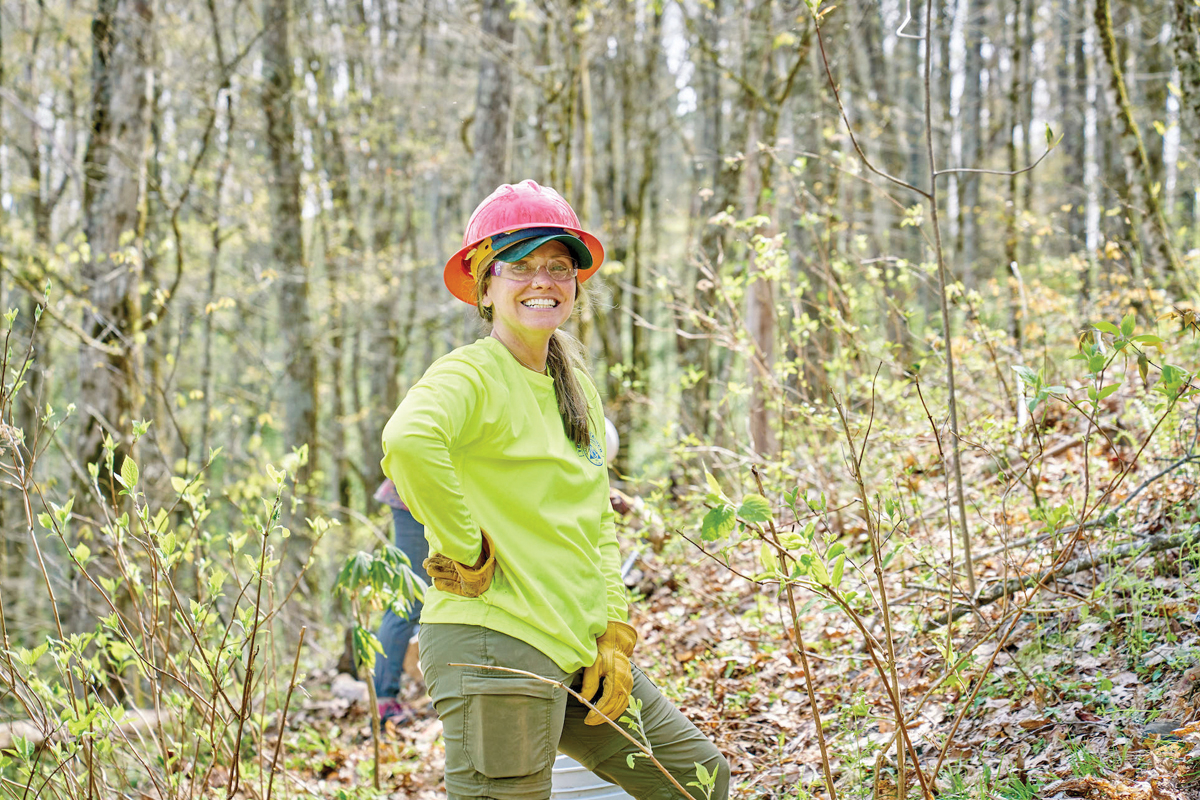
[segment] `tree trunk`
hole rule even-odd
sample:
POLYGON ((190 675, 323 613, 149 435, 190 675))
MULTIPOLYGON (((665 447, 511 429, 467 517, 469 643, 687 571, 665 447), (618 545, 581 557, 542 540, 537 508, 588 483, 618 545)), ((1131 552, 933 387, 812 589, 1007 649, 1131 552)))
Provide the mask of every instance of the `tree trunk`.
POLYGON ((1022 82, 1024 53, 1023 40, 1021 34, 1022 4, 1033 0, 1017 0, 1013 14, 1010 79, 1008 101, 1004 106, 1005 123, 1004 128, 1008 175, 1007 198, 1005 210, 1004 267, 1003 275, 1010 288, 1008 313, 1009 335, 1015 347, 1020 348, 1022 343, 1022 321, 1020 311, 1019 287, 1014 269, 1019 270, 1019 241, 1018 220, 1020 212, 1018 193, 1018 168, 1016 136, 1020 95, 1024 87, 1022 82))
POLYGON ((1126 172, 1133 176, 1128 185, 1129 195, 1122 198, 1128 207, 1145 210, 1145 218, 1140 237, 1144 244, 1142 255, 1143 268, 1151 267, 1178 295, 1184 292, 1182 266, 1170 240, 1170 233, 1159 201, 1158 190, 1154 183, 1151 164, 1127 93, 1122 64, 1118 57, 1112 22, 1109 0, 1096 0, 1094 17, 1102 50, 1109 67, 1110 77, 1110 94, 1117 107, 1122 147, 1128 164, 1126 172))
POLYGON ((623 14, 624 36, 620 55, 621 127, 619 136, 621 173, 619 184, 620 212, 614 224, 619 236, 625 269, 616 274, 613 284, 620 292, 623 308, 612 316, 615 337, 622 340, 627 327, 629 348, 620 375, 618 394, 608 397, 615 411, 615 421, 621 441, 627 443, 615 461, 618 472, 625 473, 629 467, 629 445, 633 440, 634 409, 639 399, 649 395, 649 342, 646 329, 640 321, 652 317, 649 299, 645 234, 649 192, 658 172, 657 153, 661 127, 656 102, 647 102, 647 97, 661 97, 661 56, 662 12, 647 7, 641 47, 635 46, 638 23, 635 17, 636 8, 628 3, 623 14))
MULTIPOLYGON (((1189 0, 1174 0, 1174 41, 1175 63, 1179 76, 1178 86, 1180 91, 1179 103, 1180 129, 1191 153, 1200 153, 1200 7, 1189 0)), ((1192 247, 1200 247, 1200 204, 1197 197, 1198 182, 1193 178, 1191 183, 1180 187, 1184 220, 1192 229, 1192 247)))
POLYGON ((1193 153, 1200 153, 1200 6, 1193 0, 1174 0, 1173 6, 1174 10, 1173 40, 1176 67, 1179 71, 1180 107, 1180 129, 1190 139, 1193 153))
MULTIPOLYGON (((155 319, 144 335, 142 362, 145 366, 144 386, 145 406, 144 414, 154 422, 147 433, 147 438, 159 452, 160 458, 143 460, 141 476, 148 487, 169 485, 169 474, 177 456, 185 455, 177 430, 173 430, 169 418, 167 394, 170 370, 165 376, 163 370, 171 344, 170 328, 155 319)), ((156 298, 161 287, 159 272, 165 232, 163 224, 165 211, 167 222, 170 215, 161 187, 170 180, 170 169, 164 170, 162 120, 163 84, 159 81, 154 84, 149 105, 149 147, 142 199, 144 212, 140 214, 140 229, 137 239, 142 265, 140 280, 144 288, 140 291, 146 298, 156 298)), ((187 329, 191 313, 191 300, 182 300, 176 305, 180 335, 187 329)), ((152 308, 151 318, 164 314, 165 308, 152 308)), ((151 58, 156 64, 160 60, 156 53, 151 58)), ((181 247, 187 246, 185 240, 177 243, 181 247)))
MULTIPOLYGON (((29 199, 33 220, 33 260, 41 273, 47 270, 53 247, 52 216, 69 183, 70 171, 65 171, 56 189, 52 184, 52 170, 43 166, 42 128, 38 121, 30 119, 26 125, 16 126, 10 134, 10 147, 23 154, 27 165, 30 191, 29 199), (27 140, 20 136, 21 131, 27 132, 27 140)), ((27 374, 27 384, 18 398, 18 426, 25 432, 27 443, 38 429, 40 416, 44 410, 46 401, 46 377, 52 366, 50 336, 35 337, 32 363, 27 374)), ((38 66, 42 59, 40 55, 40 36, 30 36, 28 48, 21 56, 23 67, 21 77, 29 97, 35 97, 41 88, 38 66)), ((26 294, 20 304, 21 310, 14 327, 24 338, 32 334, 38 298, 26 294)), ((23 508, 17 507, 15 511, 22 521, 5 530, 20 532, 16 539, 13 568, 22 571, 26 540, 23 508)), ((10 300, 3 308, 19 305, 16 301, 10 300)))
POLYGON ((1086 196, 1085 239, 1088 264, 1085 288, 1094 289, 1096 284, 1098 252, 1101 246, 1102 202, 1104 189, 1100 182, 1103 140, 1099 133, 1098 100, 1104 96, 1099 87, 1095 54, 1095 39, 1092 28, 1086 18, 1086 0, 1078 0, 1077 24, 1080 28, 1080 38, 1076 53, 1078 60, 1076 70, 1084 84, 1084 184, 1086 196))
MULTIPOLYGON (((928 159, 924 134, 925 126, 923 111, 924 105, 922 82, 918 77, 923 74, 924 50, 931 45, 928 39, 920 41, 910 38, 897 41, 896 51, 901 54, 897 80, 900 85, 898 92, 902 92, 904 113, 903 142, 905 165, 900 175, 913 186, 928 185, 927 168, 928 159)), ((911 264, 919 264, 930 260, 929 250, 916 228, 911 228, 905 237, 903 255, 911 264)), ((928 314, 936 314, 938 307, 937 296, 927 281, 918 281, 916 291, 918 301, 928 314)), ((924 3, 937 0, 913 0, 911 12, 913 20, 910 24, 909 33, 924 26, 919 22, 925 18, 924 3)))
POLYGON ((513 87, 511 69, 507 61, 511 57, 516 25, 511 17, 508 0, 483 0, 481 24, 484 48, 480 60, 475 112, 473 125, 474 173, 471 195, 477 202, 502 183, 512 182, 508 162, 511 103, 513 87))
MULTIPOLYGON (((638 160, 640 168, 636 184, 626 185, 632 196, 629 208, 633 230, 629 240, 632 292, 630 306, 635 318, 631 323, 631 356, 634 384, 640 394, 648 394, 649 353, 646 329, 635 320, 649 317, 649 311, 643 231, 646 220, 648 191, 656 175, 659 132, 663 126, 658 119, 654 103, 642 103, 639 134, 641 149, 638 160)), ((642 66, 640 87, 643 97, 648 90, 655 98, 662 89, 659 79, 661 52, 662 12, 656 9, 651 16, 642 66)))
MULTIPOLYGON (((594 191, 602 224, 610 233, 606 246, 606 263, 611 267, 592 279, 601 285, 611 312, 597 315, 595 326, 598 332, 605 365, 605 402, 622 442, 629 442, 631 410, 625 408, 625 376, 621 367, 626 363, 623 337, 624 310, 623 273, 613 274, 612 265, 627 263, 627 248, 624 234, 627 220, 622 207, 622 175, 617 167, 626 163, 622 144, 630 134, 618 127, 628 124, 627 113, 611 113, 620 104, 624 112, 628 71, 633 67, 626 67, 625 46, 619 43, 617 58, 592 61, 590 69, 595 73, 590 83, 599 105, 610 113, 588 114, 595 132, 592 139, 602 167, 594 172, 594 191)), ((625 18, 632 5, 623 4, 613 10, 620 15, 614 22, 620 42, 624 41, 625 18)), ((615 467, 620 474, 626 471, 623 461, 629 450, 626 446, 618 452, 615 467)))
MULTIPOLYGON (((1018 46, 1024 50, 1021 83, 1024 88, 1020 100, 1020 121, 1022 132, 1022 168, 1033 161, 1033 128, 1034 112, 1033 105, 1034 83, 1033 53, 1036 40, 1035 24, 1037 3, 1032 0, 1026 0, 1023 5, 1024 20, 1023 25, 1022 38, 1018 46)), ((1023 177, 1022 185, 1023 189, 1022 208, 1026 213, 1033 213, 1033 183, 1031 173, 1026 173, 1023 177)))
MULTIPOLYGON (((104 440, 110 435, 118 448, 114 466, 118 471, 131 441, 131 423, 140 413, 137 334, 141 313, 136 254, 132 239, 138 232, 146 154, 151 73, 153 6, 151 0, 100 0, 92 25, 93 52, 91 129, 84 165, 84 196, 85 230, 91 254, 82 269, 90 303, 84 312, 83 329, 109 349, 107 353, 88 348, 82 352, 80 402, 83 430, 78 451, 85 462, 100 464, 100 485, 109 504, 117 505, 117 485, 109 479, 102 457, 104 440)), ((83 505, 83 511, 103 520, 103 512, 83 505)), ((81 502, 88 493, 85 487, 77 487, 81 502)))
MULTIPOLYGON (((1084 0, 1069 0, 1067 11, 1059 21, 1061 53, 1058 72, 1059 89, 1063 112, 1064 156, 1065 198, 1069 207, 1067 212, 1068 254, 1078 253, 1086 249, 1086 190, 1085 115, 1087 68, 1083 45, 1083 32, 1080 28, 1084 0)), ((1085 297, 1090 297, 1089 272, 1084 270, 1082 288, 1085 297)))
MULTIPOLYGON (((962 13, 964 17, 966 55, 964 69, 964 85, 961 109, 962 151, 961 167, 980 168, 980 131, 982 111, 981 85, 984 8, 980 0, 962 0, 962 13)), ((975 267, 978 251, 978 225, 980 176, 974 172, 958 175, 960 225, 959 272, 968 288, 975 285, 975 267)))
MULTIPOLYGON (((314 118, 309 121, 311 128, 318 130, 319 152, 332 203, 332 215, 321 213, 320 228, 323 234, 325 275, 327 288, 327 326, 330 349, 328 362, 330 374, 328 392, 332 406, 326 438, 329 444, 332 484, 340 515, 351 505, 351 476, 353 472, 347 445, 345 365, 347 360, 346 343, 349 324, 345 311, 350 282, 363 271, 362 240, 359 234, 351 191, 351 177, 342 130, 346 115, 344 109, 335 99, 333 75, 338 63, 334 55, 310 49, 305 60, 316 73, 318 109, 324 112, 324 119, 314 118)), ((318 34, 310 30, 310 47, 318 34)), ((325 9, 332 19, 333 11, 327 1, 325 9)), ((364 486, 365 493, 369 495, 376 487, 364 486)))
POLYGON ((264 0, 263 71, 262 101, 266 124, 266 138, 269 160, 268 180, 273 260, 280 275, 277 292, 281 327, 284 340, 284 372, 279 391, 285 406, 285 448, 308 447, 308 462, 296 475, 299 490, 306 498, 306 514, 312 516, 312 493, 318 489, 309 483, 318 463, 317 414, 317 368, 309 317, 309 275, 302 242, 300 195, 300 165, 294 145, 295 130, 292 107, 293 71, 289 32, 290 0, 264 0))
MULTIPOLYGON (((82 328, 96 343, 81 350, 79 403, 82 429, 76 451, 84 463, 97 465, 93 480, 100 488, 99 499, 82 478, 75 479, 75 514, 101 525, 119 516, 126 503, 117 480, 126 458, 133 458, 132 423, 141 416, 142 396, 139 388, 141 308, 138 287, 142 201, 149 121, 154 10, 150 0, 99 0, 92 24, 92 63, 90 132, 84 163, 83 210, 89 257, 82 261, 80 274, 87 293, 82 328), (112 466, 105 457, 105 443, 112 441, 112 466)), ((64 618, 69 631, 85 631, 91 618, 89 584, 71 569, 70 579, 75 599, 64 618)), ((106 549, 93 569, 111 574, 115 569, 106 549)), ((124 610, 129 599, 123 596, 118 605, 124 610)), ((120 695, 120 684, 109 684, 120 695)))
MULTIPOLYGON (((913 338, 909 332, 905 311, 910 306, 909 291, 900 277, 896 248, 901 237, 896 232, 892 206, 878 192, 868 191, 872 208, 872 224, 875 253, 880 259, 878 268, 882 295, 881 302, 885 308, 887 336, 894 348, 896 362, 903 365, 913 364, 913 338)), ((874 23, 857 26, 863 41, 858 48, 863 63, 859 82, 860 92, 876 101, 869 108, 877 107, 883 124, 895 132, 902 119, 901 110, 896 104, 883 102, 894 95, 893 90, 897 70, 889 68, 883 42, 886 33, 880 20, 874 23)), ((866 137, 862 142, 873 162, 882 165, 889 174, 900 175, 905 167, 901 149, 879 141, 879 137, 866 137)), ((826 373, 822 366, 804 358, 803 366, 812 397, 825 397, 826 373)), ((860 13, 873 15, 876 5, 862 0, 860 13)), ((816 85, 820 85, 823 74, 818 68, 815 78, 816 85)), ((806 140, 797 136, 797 142, 806 140)))
POLYGON ((214 321, 217 284, 222 248, 222 220, 223 194, 232 159, 232 142, 234 125, 233 100, 226 64, 215 0, 206 0, 212 24, 212 32, 218 65, 225 77, 218 93, 218 100, 223 110, 216 120, 219 132, 220 158, 212 191, 212 218, 209 231, 210 247, 203 314, 202 339, 202 361, 200 383, 203 394, 202 405, 200 446, 197 457, 199 464, 207 463, 210 447, 210 428, 213 404, 214 385, 213 374, 214 321))
MULTIPOLYGON (((737 112, 749 120, 743 153, 753 154, 753 169, 749 171, 748 201, 744 207, 747 213, 768 215, 772 193, 773 158, 780 109, 771 102, 770 28, 774 3, 751 0, 748 15, 748 37, 744 53, 744 76, 748 83, 740 94, 737 112), (750 87, 756 87, 758 96, 751 93, 750 87)), ((772 422, 773 371, 776 345, 775 290, 774 281, 757 262, 751 249, 749 253, 746 320, 755 352, 747 365, 750 393, 750 440, 755 451, 768 458, 774 455, 776 443, 772 422)), ((770 237, 774 231, 767 229, 759 232, 770 237)))
MULTIPOLYGON (((736 195, 742 164, 741 159, 726 159, 724 144, 723 95, 719 68, 710 58, 702 57, 698 66, 697 113, 701 116, 698 154, 693 164, 694 197, 700 198, 693 212, 699 232, 699 246, 693 249, 699 267, 685 271, 685 292, 690 292, 689 305, 702 315, 713 312, 716 299, 713 283, 705 275, 706 270, 719 271, 724 260, 725 228, 707 222, 717 212, 726 208, 736 195)), ((710 340, 705 337, 712 332, 708 325, 693 318, 684 309, 676 322, 682 334, 676 338, 677 358, 685 373, 681 399, 681 431, 707 441, 713 422, 710 391, 715 380, 717 367, 710 340)), ((719 21, 724 0, 715 0, 711 9, 702 9, 696 21, 696 36, 708 48, 717 48, 720 38, 719 21)))

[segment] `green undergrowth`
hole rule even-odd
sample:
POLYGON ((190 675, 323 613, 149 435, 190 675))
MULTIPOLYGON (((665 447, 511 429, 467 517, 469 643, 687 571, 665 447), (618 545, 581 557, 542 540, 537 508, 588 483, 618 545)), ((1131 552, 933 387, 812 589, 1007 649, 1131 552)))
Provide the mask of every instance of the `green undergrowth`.
MULTIPOLYGON (((969 613, 967 568, 955 505, 944 364, 936 329, 917 319, 910 331, 922 344, 907 355, 876 326, 834 325, 822 390, 805 380, 805 364, 780 360, 766 404, 777 411, 771 452, 752 450, 742 430, 726 429, 719 448, 686 437, 674 451, 669 476, 645 475, 645 505, 628 520, 628 534, 645 555, 633 581, 641 593, 654 674, 666 691, 755 767, 742 778, 743 797, 827 795, 826 765, 843 797, 892 797, 902 775, 910 793, 938 790, 942 796, 1027 798, 1057 781, 1089 775, 1131 784, 1149 777, 1186 782, 1197 766, 1189 743, 1146 736, 1158 718, 1199 713, 1187 694, 1198 656, 1196 592, 1199 407, 1193 376, 1200 362, 1196 320, 1187 307, 1102 269, 1088 301, 1080 302, 1080 273, 1049 262, 1027 267, 1021 287, 997 282, 955 292, 957 391, 964 492, 980 609, 969 613), (1137 543, 1164 536, 1182 536, 1181 545, 1136 556, 1137 543), (911 741, 898 753, 895 722, 902 715, 911 741), (1078 559, 1094 559, 1092 567, 1062 571, 1078 559), (809 693, 822 717, 819 737, 809 693)), ((853 321, 884 312, 867 278, 839 313, 853 321)), ((720 412, 735 420, 747 411, 749 394, 732 393, 720 412)), ((803 356, 813 328, 801 319, 792 353, 803 356)), ((723 338, 743 342, 745 334, 731 319, 723 338)))

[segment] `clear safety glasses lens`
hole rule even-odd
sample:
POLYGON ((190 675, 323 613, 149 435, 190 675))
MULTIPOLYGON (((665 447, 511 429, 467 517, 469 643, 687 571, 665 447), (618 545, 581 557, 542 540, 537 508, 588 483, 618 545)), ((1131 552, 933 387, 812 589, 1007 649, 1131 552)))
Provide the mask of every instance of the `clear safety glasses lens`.
POLYGON ((556 281, 565 281, 573 279, 578 275, 578 269, 576 263, 572 260, 558 260, 539 265, 522 262, 513 263, 505 262, 495 262, 499 270, 496 274, 511 280, 525 282, 531 281, 541 269, 545 269, 550 278, 556 281))

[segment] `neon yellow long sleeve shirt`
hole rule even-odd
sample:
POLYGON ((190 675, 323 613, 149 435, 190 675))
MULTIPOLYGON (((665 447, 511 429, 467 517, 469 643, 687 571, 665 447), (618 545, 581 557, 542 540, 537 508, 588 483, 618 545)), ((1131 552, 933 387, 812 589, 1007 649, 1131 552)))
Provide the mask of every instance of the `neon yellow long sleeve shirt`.
POLYGON ((465 598, 430 587, 425 598, 421 622, 471 624, 499 631, 535 646, 568 673, 593 663, 597 655, 595 638, 604 632, 609 620, 626 621, 628 613, 605 464, 603 415, 598 394, 588 375, 577 372, 588 396, 591 445, 586 451, 567 439, 557 407, 553 379, 523 368, 500 342, 490 336, 456 350, 434 363, 406 396, 384 428, 382 467, 417 520, 423 523, 431 549, 461 563, 474 564, 481 552, 481 528, 492 538, 497 567, 491 587, 479 598, 465 598))

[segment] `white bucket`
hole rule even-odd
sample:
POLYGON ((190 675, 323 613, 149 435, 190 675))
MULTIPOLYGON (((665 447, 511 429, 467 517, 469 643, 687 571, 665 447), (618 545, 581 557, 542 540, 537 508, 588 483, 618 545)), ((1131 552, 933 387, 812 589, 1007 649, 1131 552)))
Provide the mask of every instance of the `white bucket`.
POLYGON ((563 754, 558 754, 553 768, 551 800, 632 800, 632 798, 619 787, 606 781, 585 768, 578 762, 563 754))

